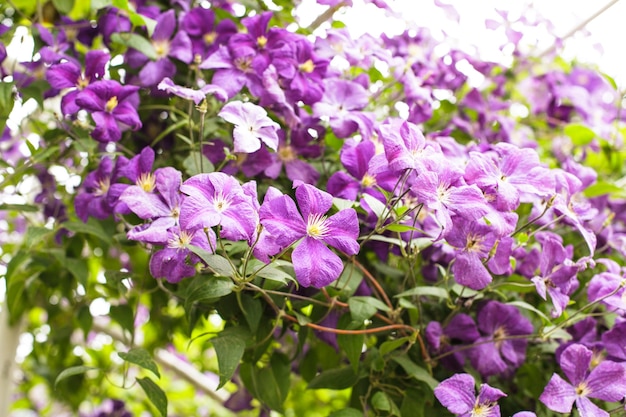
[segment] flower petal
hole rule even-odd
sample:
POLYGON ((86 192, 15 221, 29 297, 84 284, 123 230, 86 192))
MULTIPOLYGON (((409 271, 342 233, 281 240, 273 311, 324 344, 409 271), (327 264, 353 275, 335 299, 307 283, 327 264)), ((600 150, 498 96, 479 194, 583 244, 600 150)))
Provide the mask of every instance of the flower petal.
POLYGON ((317 288, 321 288, 335 281, 340 275, 343 269, 343 263, 340 258, 325 246, 323 242, 306 236, 305 239, 293 250, 292 257, 296 278, 301 285, 305 287, 313 286, 317 288))

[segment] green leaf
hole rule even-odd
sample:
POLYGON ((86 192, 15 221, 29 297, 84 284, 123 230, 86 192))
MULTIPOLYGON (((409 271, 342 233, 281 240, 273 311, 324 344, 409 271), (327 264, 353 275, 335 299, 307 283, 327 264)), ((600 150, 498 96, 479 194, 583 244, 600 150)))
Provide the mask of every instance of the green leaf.
POLYGON ((87 223, 72 221, 66 222, 62 224, 64 228, 72 232, 81 234, 88 234, 96 237, 100 239, 107 244, 111 244, 112 240, 109 234, 105 231, 100 223, 93 218, 89 218, 89 220, 87 223))
POLYGON ((584 191, 584 195, 589 198, 595 197, 608 194, 616 196, 624 196, 624 189, 614 184, 604 181, 599 181, 594 184, 588 187, 584 191))
POLYGON ((392 352, 405 345, 410 339, 409 337, 404 337, 394 340, 388 340, 382 343, 379 350, 380 354, 384 356, 388 353, 392 352))
POLYGON ((357 296, 349 298, 348 303, 353 320, 361 323, 374 315, 378 310, 389 311, 389 307, 376 298, 363 296, 357 296))
POLYGON ((229 277, 233 275, 234 271, 231 265, 226 258, 220 255, 213 254, 201 248, 197 247, 193 245, 189 245, 188 249, 201 258, 216 275, 225 277, 229 277))
POLYGON ((99 368, 88 366, 75 366, 68 368, 63 371, 59 374, 55 380, 54 385, 55 389, 59 382, 72 376, 79 375, 92 370, 100 370, 99 368))
POLYGON ((449 295, 446 289, 438 287, 428 286, 423 286, 421 287, 416 287, 403 292, 396 295, 393 297, 400 297, 423 296, 429 296, 436 297, 442 299, 447 299, 449 295))
POLYGON ((259 299, 253 298, 247 295, 242 295, 241 299, 244 310, 242 311, 249 327, 252 333, 256 333, 258 329, 260 320, 261 320, 263 308, 262 304, 259 299))
POLYGON ((231 327, 224 330, 216 337, 210 340, 215 350, 218 359, 219 377, 219 384, 217 390, 225 384, 231 379, 241 360, 245 351, 246 343, 250 336, 247 330, 240 326, 236 327, 231 327))
POLYGON ((386 213, 386 207, 384 203, 369 194, 362 194, 362 198, 365 202, 378 218, 382 218, 381 217, 385 211, 386 213))
POLYGON ((122 352, 118 352, 118 354, 122 359, 126 361, 137 365, 152 372, 160 379, 160 374, 157 366, 149 352, 142 348, 134 348, 126 353, 122 352))
POLYGON ((0 125, 5 125, 8 118, 14 106, 14 100, 15 102, 13 91, 14 84, 10 82, 0 82, 0 121, 0 125))
POLYGON ((354 335, 339 334, 337 337, 337 342, 339 346, 343 349, 355 373, 358 372, 359 363, 365 339, 364 334, 354 335))
MULTIPOLYGON (((9 204, 3 203, 1 204, 0 205, 0 211, 6 211, 29 212, 38 212, 40 208, 39 207, 35 205, 25 204, 9 204)), ((45 229, 49 231, 51 230, 49 229, 45 229)))
POLYGON ((123 304, 119 305, 114 305, 110 307, 109 316, 120 325, 123 329, 127 330, 132 333, 134 332, 134 314, 132 308, 127 304, 123 304))
POLYGON ((53 230, 43 227, 29 227, 26 232, 24 240, 24 245, 29 249, 36 243, 41 243, 47 235, 53 233, 53 230))
POLYGON ((581 124, 568 124, 564 129, 564 133, 571 139, 573 144, 577 146, 583 146, 591 143, 596 136, 595 132, 586 126, 581 124))
POLYGON ((310 389, 319 389, 323 388, 336 390, 340 390, 352 387, 358 382, 358 375, 353 371, 352 367, 343 367, 341 368, 335 368, 324 371, 316 376, 309 382, 308 387, 310 389))
POLYGON ((167 413, 168 403, 167 397, 164 391, 153 381, 149 378, 138 378, 137 381, 144 391, 151 402, 156 408, 158 410, 162 417, 167 417, 167 413))
POLYGON ((97 10, 111 6, 113 2, 112 0, 91 0, 91 6, 92 10, 97 10))
POLYGON ((191 152, 189 156, 183 161, 183 167, 185 168, 185 172, 190 176, 193 176, 202 173, 210 173, 215 171, 215 167, 207 157, 203 155, 199 155, 199 152, 191 152))
POLYGON ((69 14, 72 10, 74 6, 74 0, 52 0, 52 2, 57 11, 58 11, 62 14, 69 14))
POLYGON ((400 411, 395 403, 382 391, 377 391, 373 396, 371 400, 372 406, 376 409, 381 411, 385 411, 390 413, 386 415, 396 416, 400 416, 400 411))
POLYGON ((251 363, 245 363, 241 364, 239 373, 244 384, 250 393, 262 403, 267 405, 271 409, 281 412, 283 411, 283 404, 289 394, 291 369, 289 358, 284 354, 276 351, 271 357, 269 365, 263 367, 259 367, 255 364, 251 363))
POLYGON ((414 362, 405 355, 399 355, 391 358, 403 368, 408 375, 414 378, 419 381, 426 383, 433 391, 439 382, 435 379, 423 368, 414 363, 414 362))
POLYGON ((505 304, 515 306, 535 313, 545 320, 546 323, 550 323, 551 321, 545 314, 533 306, 523 301, 510 301, 512 302, 508 302, 505 304))
POLYGON ((147 39, 135 33, 126 32, 124 33, 112 33, 111 38, 112 42, 117 43, 142 52, 145 56, 154 61, 158 58, 157 52, 151 42, 147 39))
POLYGON ((347 408, 342 410, 336 411, 327 416, 329 417, 363 417, 363 413, 359 410, 352 408, 347 408))
POLYGON ((290 281, 297 282, 293 276, 283 270, 276 267, 270 266, 259 265, 258 268, 253 269, 253 273, 260 277, 268 279, 274 281, 279 282, 286 285, 290 281))
POLYGON ((384 228, 389 231, 401 233, 414 230, 420 230, 417 228, 412 226, 401 224, 395 223, 385 226, 384 228))
POLYGON ((228 295, 233 291, 233 284, 231 280, 227 278, 217 277, 208 277, 205 275, 201 275, 196 277, 187 289, 184 305, 185 310, 189 312, 194 303, 203 301, 212 300, 228 295))

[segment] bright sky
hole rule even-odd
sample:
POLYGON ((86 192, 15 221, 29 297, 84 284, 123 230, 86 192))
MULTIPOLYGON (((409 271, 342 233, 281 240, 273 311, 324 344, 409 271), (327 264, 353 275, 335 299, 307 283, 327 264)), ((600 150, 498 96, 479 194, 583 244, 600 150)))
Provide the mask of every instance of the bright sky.
MULTIPOLYGON (((567 57, 598 65, 602 71, 614 78, 622 88, 626 88, 626 55, 623 44, 626 39, 626 26, 622 20, 626 15, 626 0, 604 0, 600 1, 576 0, 532 0, 530 9, 523 7, 527 2, 520 0, 441 0, 442 3, 453 4, 461 18, 459 23, 446 16, 445 12, 434 4, 434 0, 390 0, 386 1, 397 13, 396 17, 385 17, 385 13, 371 4, 364 5, 363 0, 353 0, 355 6, 352 10, 341 11, 335 16, 345 22, 355 37, 367 32, 375 37, 383 32, 390 34, 400 34, 404 27, 403 22, 409 27, 428 27, 439 40, 445 38, 454 45, 470 51, 473 45, 484 59, 497 61, 501 59, 499 47, 505 39, 485 27, 485 19, 499 19, 496 9, 509 11, 509 19, 515 21, 523 13, 526 18, 533 19, 533 11, 548 20, 554 26, 553 33, 562 37, 609 3, 616 3, 585 27, 589 36, 583 30, 567 40, 563 54, 567 57)), ((552 46, 555 38, 545 27, 534 29, 525 29, 526 37, 521 44, 541 52, 552 46)), ((301 13, 303 24, 309 23, 327 7, 314 4, 316 0, 303 0, 301 13)))

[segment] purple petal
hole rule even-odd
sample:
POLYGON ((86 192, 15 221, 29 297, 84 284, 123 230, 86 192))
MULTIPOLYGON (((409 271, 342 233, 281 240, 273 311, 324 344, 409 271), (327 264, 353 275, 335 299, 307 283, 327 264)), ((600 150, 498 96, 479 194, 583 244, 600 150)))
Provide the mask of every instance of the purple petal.
POLYGON ((560 357, 560 365, 563 371, 569 380, 574 385, 578 385, 584 380, 590 368, 591 360, 593 355, 592 351, 583 345, 579 344, 573 344, 563 351, 560 357))
POLYGON ((470 412, 473 409, 476 397, 475 398, 474 378, 468 374, 456 374, 453 376, 443 381, 434 389, 434 393, 439 402, 451 412, 458 415, 470 412))
POLYGON ((105 73, 105 68, 110 58, 109 54, 106 51, 99 50, 88 51, 85 60, 85 76, 91 81, 102 78, 105 73))
POLYGON ((606 401, 615 402, 623 399, 626 395, 626 370, 623 363, 618 363, 608 360, 604 360, 592 370, 586 381, 588 387, 591 391, 588 397, 597 398, 606 401))
POLYGON ((146 192, 140 186, 129 186, 120 197, 120 200, 126 204, 140 219, 150 219, 156 217, 166 217, 171 215, 171 210, 160 197, 155 194, 146 192))
POLYGON ((262 204, 259 213, 261 223, 275 240, 278 245, 285 248, 306 235, 306 224, 298 211, 294 201, 289 196, 281 195, 280 197, 276 197, 268 201, 266 196, 266 201, 262 204))
POLYGON ((567 413, 571 412, 574 403, 577 397, 574 387, 561 378, 558 374, 553 374, 553 375, 548 384, 539 398, 539 400, 547 406, 551 410, 563 413, 567 413))
POLYGON ((334 215, 327 219, 328 235, 323 238, 324 242, 338 249, 348 255, 356 255, 359 251, 360 247, 356 240, 359 235, 359 228, 357 215, 354 209, 349 208, 340 211, 334 215))
POLYGON ((157 23, 154 30, 152 37, 153 40, 169 40, 172 36, 176 27, 176 19, 175 12, 172 8, 166 12, 160 15, 157 19, 157 23))
POLYGON ((332 207, 332 196, 329 194, 309 184, 301 184, 296 190, 296 197, 303 218, 306 219, 313 215, 323 215, 332 207))
POLYGON ((576 399, 576 403, 579 413, 580 417, 609 417, 610 415, 609 413, 601 409, 590 401, 587 397, 579 397, 576 399))
POLYGON ((99 111, 91 114, 96 126, 96 127, 91 134, 93 138, 101 142, 105 143, 113 141, 119 141, 121 138, 121 132, 114 117, 109 113, 99 111))
POLYGON ((492 281, 492 277, 478 256, 466 252, 462 252, 458 254, 452 267, 452 271, 455 279, 459 284, 463 285, 475 290, 480 290, 484 288, 492 281))
POLYGON ((317 288, 321 288, 331 283, 337 279, 343 270, 343 263, 339 257, 326 247, 324 243, 313 238, 305 237, 303 241, 293 250, 292 257, 296 278, 301 285, 305 287, 313 286, 317 288))

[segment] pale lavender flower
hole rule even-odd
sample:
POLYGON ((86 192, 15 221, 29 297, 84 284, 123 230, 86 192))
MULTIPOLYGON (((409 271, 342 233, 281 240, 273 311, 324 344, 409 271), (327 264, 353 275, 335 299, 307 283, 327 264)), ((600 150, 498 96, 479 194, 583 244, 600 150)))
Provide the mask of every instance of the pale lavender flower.
POLYGON ((279 141, 277 131, 280 127, 278 124, 269 118, 266 111, 261 107, 249 102, 234 101, 227 104, 221 110, 218 115, 228 122, 235 125, 233 133, 235 152, 252 153, 260 149, 262 142, 273 150, 277 149, 279 141))
POLYGON ((188 100, 192 100, 197 106, 205 99, 207 95, 214 95, 219 101, 227 101, 227 93, 219 86, 211 84, 206 84, 198 89, 194 89, 177 85, 169 78, 165 77, 157 86, 158 89, 188 100))
POLYGON ((600 409, 589 398, 595 398, 606 401, 613 402, 622 400, 626 394, 626 368, 621 364, 606 360, 591 369, 593 352, 585 346, 578 344, 573 344, 563 351, 560 357, 560 366, 569 381, 569 383, 555 372, 539 398, 549 409, 562 413, 571 413, 574 402, 581 417, 608 417, 609 413, 600 409))

